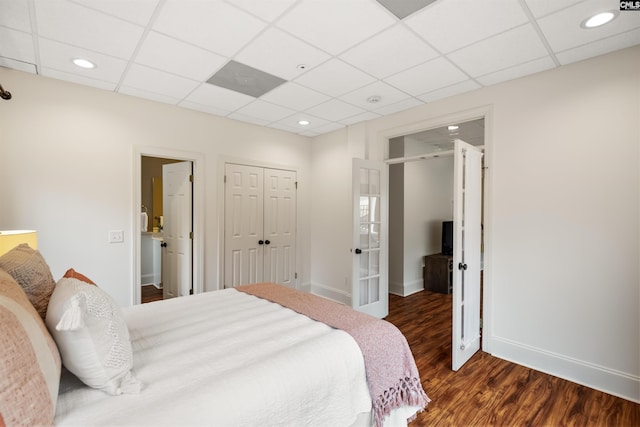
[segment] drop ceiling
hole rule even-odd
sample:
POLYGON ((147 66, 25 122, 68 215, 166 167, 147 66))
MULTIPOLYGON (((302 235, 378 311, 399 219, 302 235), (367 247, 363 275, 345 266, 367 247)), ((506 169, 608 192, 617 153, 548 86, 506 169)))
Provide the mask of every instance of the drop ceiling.
MULTIPOLYGON (((619 1, 597 0, 323 0, 0 0, 0 66, 143 98, 309 136, 314 136, 468 91, 561 66, 640 43, 640 12, 621 11, 613 22, 595 29, 583 29, 581 23, 596 12, 607 10, 619 11, 619 1), (239 91, 215 84, 217 72, 227 72, 252 69, 275 82, 264 91, 239 91), (74 58, 86 58, 97 65, 92 69, 82 69, 71 63, 74 58), (302 119, 309 121, 308 125, 297 124, 302 119)), ((237 73, 233 79, 242 86, 261 79, 237 73)))

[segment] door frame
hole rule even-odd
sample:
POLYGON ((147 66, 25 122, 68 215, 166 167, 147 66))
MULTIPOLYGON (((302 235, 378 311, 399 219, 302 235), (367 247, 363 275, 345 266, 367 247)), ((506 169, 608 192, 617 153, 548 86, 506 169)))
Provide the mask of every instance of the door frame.
MULTIPOLYGON (((484 119, 484 165, 483 200, 483 245, 484 249, 483 268, 482 315, 481 321, 482 329, 482 351, 491 353, 493 330, 493 309, 492 305, 493 297, 493 270, 492 266, 493 254, 492 234, 493 230, 493 201, 491 189, 493 188, 493 175, 492 171, 493 159, 493 107, 489 105, 479 107, 439 116, 383 130, 377 133, 376 138, 377 145, 382 151, 381 155, 385 163, 389 164, 389 144, 391 139, 452 124, 479 119, 484 119)), ((388 264, 384 273, 388 275, 388 264)), ((388 239, 383 243, 388 246, 388 239)), ((382 197, 388 197, 387 193, 382 197)))
POLYGON ((140 219, 141 193, 141 164, 143 156, 150 157, 165 158, 192 162, 194 179, 193 186, 193 265, 192 286, 194 294, 204 292, 204 273, 205 195, 204 191, 205 183, 205 167, 204 154, 200 153, 169 149, 150 146, 134 146, 133 155, 133 176, 132 225, 133 234, 132 245, 133 265, 133 281, 132 298, 133 304, 141 304, 141 283, 140 279, 141 269, 141 224, 140 219))
MULTIPOLYGON (((230 163, 263 168, 286 170, 296 172, 296 183, 304 182, 304 178, 301 174, 300 169, 297 167, 284 164, 278 164, 230 156, 221 156, 218 158, 217 177, 217 192, 218 196, 217 211, 218 220, 216 226, 218 238, 217 241, 217 289, 223 289, 224 285, 225 247, 225 184, 224 180, 226 163, 230 163)), ((296 220, 295 224, 296 230, 296 251, 299 253, 304 250, 302 248, 300 221, 301 192, 298 191, 296 195, 296 220)), ((301 289, 300 283, 303 283, 304 269, 302 264, 304 257, 304 253, 300 256, 296 255, 295 268, 298 277, 294 279, 294 289, 301 289)))

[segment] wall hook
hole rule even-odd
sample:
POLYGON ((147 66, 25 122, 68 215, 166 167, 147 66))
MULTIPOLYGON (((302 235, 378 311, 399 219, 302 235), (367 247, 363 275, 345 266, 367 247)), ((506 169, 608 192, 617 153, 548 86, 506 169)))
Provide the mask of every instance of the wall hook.
POLYGON ((12 97, 11 93, 9 91, 5 91, 2 86, 1 84, 0 86, 0 97, 5 100, 10 100, 12 97))

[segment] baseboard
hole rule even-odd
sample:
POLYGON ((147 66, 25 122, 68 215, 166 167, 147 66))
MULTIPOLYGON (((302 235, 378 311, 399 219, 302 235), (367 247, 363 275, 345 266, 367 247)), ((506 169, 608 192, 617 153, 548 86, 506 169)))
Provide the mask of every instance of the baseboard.
POLYGON ((506 339, 493 337, 491 344, 491 352, 493 356, 568 380, 633 402, 640 403, 640 377, 569 357, 544 350, 506 339))
POLYGON ((311 283, 309 292, 346 305, 351 306, 351 294, 349 294, 343 290, 333 288, 319 284, 315 283, 311 283))
POLYGON ((424 285, 422 279, 418 279, 410 282, 402 283, 395 282, 389 284, 389 293, 400 296, 405 297, 416 293, 424 290, 424 285))

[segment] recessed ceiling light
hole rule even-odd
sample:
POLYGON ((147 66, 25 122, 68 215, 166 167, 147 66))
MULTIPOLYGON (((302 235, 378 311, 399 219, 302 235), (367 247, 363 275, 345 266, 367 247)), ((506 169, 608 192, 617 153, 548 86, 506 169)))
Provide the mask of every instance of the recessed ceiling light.
POLYGON ((605 11, 607 12, 602 12, 594 15, 586 19, 581 23, 581 27, 588 29, 593 28, 599 27, 611 21, 618 15, 618 11, 605 11))
POLYGON ((457 125, 449 125, 448 128, 449 131, 453 131, 459 129, 459 126, 457 125))
POLYGON ((96 65, 92 62, 88 60, 80 58, 76 58, 71 61, 76 65, 76 66, 87 69, 91 69, 96 67, 96 65))
POLYGON ((300 125, 305 126, 310 124, 311 123, 307 120, 299 120, 298 123, 300 125))

